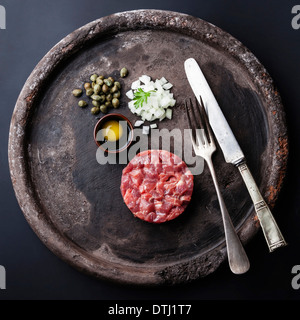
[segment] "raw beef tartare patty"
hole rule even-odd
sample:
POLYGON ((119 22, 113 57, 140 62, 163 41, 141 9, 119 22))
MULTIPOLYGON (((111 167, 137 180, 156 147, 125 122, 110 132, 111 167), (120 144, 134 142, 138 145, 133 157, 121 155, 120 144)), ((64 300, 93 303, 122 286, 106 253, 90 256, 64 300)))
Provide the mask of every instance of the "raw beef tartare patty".
POLYGON ((155 223, 162 223, 173 219, 177 217, 184 211, 191 199, 194 184, 192 174, 184 161, 174 154, 163 150, 147 150, 136 155, 123 170, 121 182, 121 191, 124 201, 133 214, 137 217, 145 221, 155 223))

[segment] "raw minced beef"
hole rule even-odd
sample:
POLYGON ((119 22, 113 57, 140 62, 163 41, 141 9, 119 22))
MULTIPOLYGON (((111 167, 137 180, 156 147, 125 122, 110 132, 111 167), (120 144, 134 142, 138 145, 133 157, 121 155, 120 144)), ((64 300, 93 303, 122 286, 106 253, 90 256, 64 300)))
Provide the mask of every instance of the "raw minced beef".
POLYGON ((184 161, 174 154, 164 150, 148 150, 142 152, 135 156, 123 170, 121 182, 121 191, 124 201, 133 214, 137 217, 148 222, 156 223, 160 223, 171 220, 177 217, 184 211, 191 199, 193 188, 193 176, 184 161))

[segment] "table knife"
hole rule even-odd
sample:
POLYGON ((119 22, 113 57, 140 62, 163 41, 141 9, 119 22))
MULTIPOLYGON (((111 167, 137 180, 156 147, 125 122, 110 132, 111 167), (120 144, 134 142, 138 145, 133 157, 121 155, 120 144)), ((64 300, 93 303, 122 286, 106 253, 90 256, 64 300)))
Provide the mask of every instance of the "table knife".
POLYGON ((275 249, 286 245, 286 242, 268 206, 264 200, 247 165, 245 157, 222 111, 217 101, 198 64, 195 59, 189 58, 184 62, 185 71, 190 85, 200 104, 200 95, 204 102, 206 110, 208 114, 209 121, 227 163, 231 163, 237 167, 247 188, 254 205, 255 210, 265 237, 270 252, 274 251, 275 249))

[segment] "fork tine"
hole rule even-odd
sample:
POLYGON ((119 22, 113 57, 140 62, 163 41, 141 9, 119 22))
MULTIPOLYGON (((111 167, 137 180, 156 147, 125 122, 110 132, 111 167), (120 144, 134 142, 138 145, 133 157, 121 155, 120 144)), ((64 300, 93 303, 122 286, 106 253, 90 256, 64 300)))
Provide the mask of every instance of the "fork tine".
POLYGON ((200 115, 199 113, 198 118, 195 111, 195 107, 194 106, 191 97, 190 100, 190 105, 191 109, 192 117, 194 121, 194 135, 196 138, 199 145, 204 144, 205 144, 205 139, 202 139, 202 138, 199 131, 203 126, 203 124, 202 124, 200 115), (199 120, 201 121, 196 121, 199 120))
MULTIPOLYGON (((196 145, 195 140, 193 136, 193 127, 190 115, 190 112, 188 107, 187 100, 185 100, 185 106, 188 119, 189 126, 190 130, 190 135, 193 146, 195 148, 196 145)), ((190 106, 191 104, 191 99, 190 101, 190 106)))
POLYGON ((200 98, 200 104, 197 98, 195 98, 197 111, 199 115, 199 119, 201 124, 201 128, 203 131, 201 132, 204 140, 206 145, 207 144, 208 144, 210 140, 208 142, 208 136, 207 125, 205 117, 203 114, 202 104, 201 95, 200 98))
POLYGON ((195 97, 195 101, 196 107, 191 108, 193 109, 193 111, 194 119, 198 119, 198 124, 196 124, 196 134, 197 140, 199 144, 207 145, 208 143, 208 142, 205 130, 205 123, 203 123, 202 115, 201 114, 198 100, 195 97), (195 108, 197 111, 196 113, 195 109, 194 111, 195 108), (197 116, 196 115, 197 112, 197 116))
POLYGON ((198 145, 202 145, 207 146, 211 144, 214 145, 213 135, 212 132, 206 111, 204 105, 201 95, 199 101, 195 97, 195 102, 196 106, 193 105, 191 97, 189 100, 189 106, 186 98, 185 102, 185 106, 188 118, 189 125, 191 130, 190 133, 193 145, 195 147, 197 139, 198 145))
POLYGON ((185 100, 185 107, 188 119, 190 129, 192 129, 192 125, 190 116, 187 103, 187 100, 185 100))
POLYGON ((214 139, 213 141, 213 134, 209 121, 207 113, 205 109, 203 101, 201 95, 200 98, 200 109, 202 113, 206 126, 207 131, 210 143, 213 143, 214 139))
MULTIPOLYGON (((197 120, 193 106, 192 100, 193 99, 189 98, 189 102, 192 115, 193 122, 195 122, 196 118, 197 120)), ((194 128, 196 132, 197 127, 197 123, 194 123, 194 126, 191 127, 194 128)))

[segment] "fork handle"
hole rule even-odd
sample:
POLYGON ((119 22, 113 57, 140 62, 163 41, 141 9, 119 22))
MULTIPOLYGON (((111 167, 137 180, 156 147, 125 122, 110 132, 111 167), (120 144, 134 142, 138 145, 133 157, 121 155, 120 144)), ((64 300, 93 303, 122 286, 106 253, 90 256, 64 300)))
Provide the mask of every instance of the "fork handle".
POLYGON ((224 227, 225 236, 227 248, 228 260, 231 271, 236 274, 241 274, 246 272, 250 269, 250 264, 248 258, 240 240, 237 234, 233 225, 225 204, 223 197, 220 191, 217 179, 213 165, 211 159, 207 159, 207 163, 210 170, 217 194, 222 216, 224 227))
POLYGON ((268 206, 264 200, 246 163, 247 162, 243 162, 237 165, 240 172, 247 188, 254 205, 255 210, 264 234, 270 252, 274 251, 275 249, 286 245, 285 239, 284 239, 276 222, 268 206))

